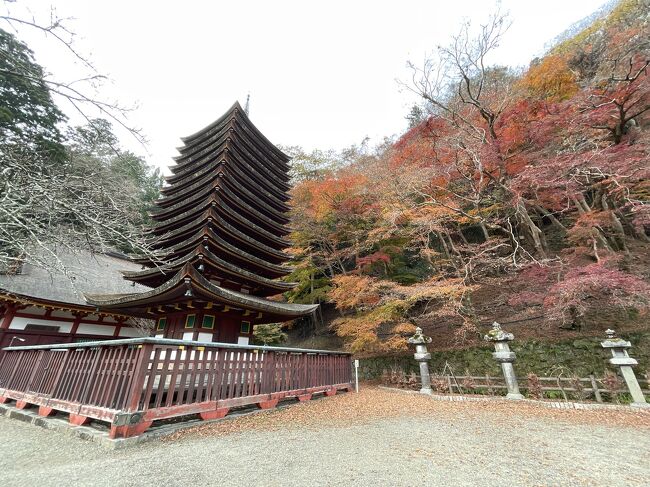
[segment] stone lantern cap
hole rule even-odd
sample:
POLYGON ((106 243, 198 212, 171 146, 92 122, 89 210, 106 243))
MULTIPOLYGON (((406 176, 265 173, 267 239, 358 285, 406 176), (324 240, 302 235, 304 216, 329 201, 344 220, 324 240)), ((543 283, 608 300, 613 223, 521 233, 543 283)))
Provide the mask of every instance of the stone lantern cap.
POLYGON ((432 338, 423 335, 423 330, 419 327, 417 327, 415 333, 412 337, 408 338, 407 342, 410 344, 418 345, 430 343, 432 342, 432 338))
POLYGON ((607 338, 600 344, 604 348, 615 348, 624 349, 631 348, 631 343, 621 338, 616 336, 616 332, 612 329, 608 329, 605 333, 607 338))
POLYGON ((514 334, 503 331, 500 324, 495 321, 492 325, 492 329, 484 336, 484 340, 489 341, 495 342, 499 342, 512 341, 514 338, 514 334))

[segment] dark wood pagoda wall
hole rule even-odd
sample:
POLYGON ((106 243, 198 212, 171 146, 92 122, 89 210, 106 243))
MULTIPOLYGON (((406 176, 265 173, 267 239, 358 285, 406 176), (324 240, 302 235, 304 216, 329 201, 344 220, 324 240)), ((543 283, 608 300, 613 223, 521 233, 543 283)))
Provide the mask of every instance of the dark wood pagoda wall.
POLYGON ((244 317, 212 310, 197 309, 190 311, 183 311, 176 313, 170 313, 158 319, 153 335, 163 338, 219 342, 220 343, 239 343, 239 337, 252 339, 253 323, 244 317), (207 335, 212 335, 208 340, 207 335), (193 315, 194 319, 188 318, 193 315))

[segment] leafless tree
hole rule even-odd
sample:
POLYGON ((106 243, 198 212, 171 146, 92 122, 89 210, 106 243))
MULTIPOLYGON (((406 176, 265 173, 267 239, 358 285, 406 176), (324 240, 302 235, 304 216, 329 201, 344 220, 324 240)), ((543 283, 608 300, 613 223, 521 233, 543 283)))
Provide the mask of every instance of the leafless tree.
MULTIPOLYGON (((23 261, 54 271, 66 273, 65 267, 53 249, 104 251, 117 248, 127 249, 156 258, 150 247, 150 240, 136 222, 142 221, 142 201, 136 202, 139 188, 128 187, 134 183, 110 170, 98 160, 84 159, 83 155, 70 153, 64 158, 58 158, 26 141, 2 140, 0 146, 0 271, 15 272, 23 261)), ((48 19, 37 19, 25 8, 5 0, 0 13, 0 28, 18 33, 28 30, 40 31, 52 42, 62 47, 74 61, 85 69, 87 74, 78 79, 64 80, 25 64, 24 58, 13 56, 10 62, 4 64, 11 72, 2 73, 6 79, 24 79, 38 86, 44 85, 49 92, 58 95, 86 120, 90 128, 99 134, 107 127, 97 115, 123 128, 141 143, 145 142, 141 132, 129 124, 127 116, 131 109, 102 98, 97 92, 107 77, 99 73, 92 61, 77 48, 74 32, 68 27, 69 19, 59 18, 53 8, 48 19)), ((117 156, 119 152, 114 136, 107 141, 117 156)), ((0 51, 0 55, 9 60, 13 53, 0 51)))
MULTIPOLYGON (((53 94, 59 95, 65 101, 91 126, 98 117, 105 118, 121 127, 134 137, 140 144, 145 144, 146 140, 141 130, 130 124, 127 117, 136 107, 125 106, 116 101, 110 101, 105 99, 99 94, 99 90, 108 79, 105 74, 101 74, 88 55, 84 54, 78 47, 75 41, 76 34, 69 26, 73 19, 59 17, 54 8, 50 8, 50 16, 46 19, 36 18, 28 8, 22 8, 13 0, 3 0, 4 11, 0 15, 0 27, 4 27, 17 33, 24 29, 43 33, 50 41, 64 49, 70 57, 84 68, 86 72, 79 78, 66 80, 48 73, 42 80, 53 94)), ((33 75, 29 69, 19 69, 11 74, 15 76, 23 76, 32 80, 33 75)))

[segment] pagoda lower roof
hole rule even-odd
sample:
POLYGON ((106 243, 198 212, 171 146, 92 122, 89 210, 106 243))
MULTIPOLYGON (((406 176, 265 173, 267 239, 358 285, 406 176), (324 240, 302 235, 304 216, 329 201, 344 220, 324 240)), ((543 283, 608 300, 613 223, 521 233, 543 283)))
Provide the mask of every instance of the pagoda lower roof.
POLYGON ((267 191, 234 165, 225 164, 224 161, 216 161, 211 164, 205 166, 185 179, 181 182, 161 188, 161 198, 155 202, 157 206, 166 207, 176 203, 178 199, 188 195, 212 183, 221 174, 227 175, 227 180, 232 179, 232 183, 239 190, 260 206, 273 212, 273 214, 281 218, 291 208, 286 202, 291 198, 287 196, 281 199, 267 191))
POLYGON ((227 234, 248 248, 253 252, 261 252, 265 257, 265 259, 275 263, 291 259, 290 255, 269 246, 245 234, 226 222, 216 211, 212 206, 203 212, 196 220, 174 230, 163 234, 158 237, 157 241, 153 243, 153 247, 157 249, 162 249, 167 248, 175 242, 179 243, 195 234, 200 227, 212 224, 222 232, 227 234))
POLYGON ((190 265, 186 264, 183 268, 163 284, 148 291, 136 293, 106 295, 86 294, 85 298, 88 304, 103 312, 116 312, 127 315, 148 318, 157 313, 151 311, 152 308, 189 302, 196 303, 200 302, 221 304, 237 310, 260 312, 262 316, 253 321, 257 323, 269 323, 288 320, 311 314, 319 306, 278 302, 224 288, 209 281, 190 265))
POLYGON ((184 213, 200 205, 214 193, 220 198, 226 198, 232 207, 244 212, 258 222, 260 226, 265 226, 267 231, 279 236, 285 236, 292 231, 282 223, 277 221, 270 217, 237 196, 224 181, 220 177, 212 186, 208 186, 174 205, 164 208, 157 209, 149 212, 150 217, 157 221, 162 222, 184 213))
POLYGON ((200 262, 209 270, 214 270, 222 280, 226 280, 258 290, 261 295, 273 295, 290 290, 298 284, 270 279, 256 274, 226 261, 212 253, 202 244, 184 257, 160 267, 155 267, 139 271, 122 271, 123 276, 127 279, 148 286, 156 286, 168 278, 169 274, 177 271, 187 264, 200 262))
POLYGON ((152 233, 160 235, 191 223, 206 209, 210 207, 222 215, 227 217, 255 235, 254 239, 269 242, 272 247, 287 248, 292 244, 287 240, 278 236, 254 223, 239 211, 233 208, 223 199, 217 196, 216 192, 182 214, 157 222, 152 229, 152 233))
MULTIPOLYGON (((291 273, 295 269, 270 262, 265 260, 231 244, 220 237, 208 224, 191 236, 183 240, 179 243, 166 249, 166 253, 159 258, 156 262, 163 259, 168 261, 177 259, 189 253, 200 244, 210 249, 217 249, 219 254, 227 254, 237 260, 248 263, 257 269, 257 273, 266 277, 280 277, 291 273)), ((145 257, 132 259, 133 261, 150 267, 157 264, 151 258, 145 257)))

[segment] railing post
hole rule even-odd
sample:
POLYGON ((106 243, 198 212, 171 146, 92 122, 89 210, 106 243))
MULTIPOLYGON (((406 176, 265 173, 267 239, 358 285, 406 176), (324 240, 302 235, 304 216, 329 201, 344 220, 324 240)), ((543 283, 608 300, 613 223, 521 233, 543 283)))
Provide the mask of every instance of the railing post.
POLYGON ((611 351, 612 357, 608 361, 613 365, 618 366, 630 393, 633 401, 630 405, 636 407, 649 408, 650 406, 646 401, 645 397, 633 371, 632 367, 638 364, 636 360, 630 357, 627 351, 631 346, 630 342, 617 337, 614 330, 609 329, 605 331, 607 337, 605 341, 601 342, 602 347, 611 351))
POLYGON ((492 328, 484 338, 487 341, 494 342, 495 348, 495 352, 491 355, 500 363, 508 391, 507 398, 518 400, 523 399, 518 387, 517 379, 514 370, 513 363, 516 357, 514 352, 510 350, 508 342, 514 340, 514 334, 505 332, 501 328, 500 324, 495 321, 492 328))
POLYGON ((154 421, 145 419, 144 413, 138 412, 140 399, 143 394, 144 383, 150 358, 153 351, 153 344, 149 343, 144 343, 139 349, 136 355, 136 361, 134 366, 132 379, 129 384, 126 399, 126 406, 122 413, 117 415, 110 429, 109 436, 111 439, 120 438, 126 438, 139 435, 145 432, 154 421))
POLYGON ((153 350, 153 344, 145 343, 139 349, 133 371, 133 377, 127 395, 126 412, 134 412, 138 410, 139 406, 140 398, 142 394, 146 373, 148 369, 148 362, 153 350))

